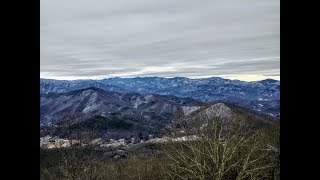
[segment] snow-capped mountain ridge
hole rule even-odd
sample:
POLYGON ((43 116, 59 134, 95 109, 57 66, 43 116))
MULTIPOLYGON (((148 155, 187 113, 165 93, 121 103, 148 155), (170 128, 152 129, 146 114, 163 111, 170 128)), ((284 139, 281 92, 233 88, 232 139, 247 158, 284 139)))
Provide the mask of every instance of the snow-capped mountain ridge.
POLYGON ((165 78, 159 77, 148 77, 126 78, 118 78, 110 78, 99 80, 80 80, 68 81, 64 80, 40 79, 40 92, 42 93, 57 92, 55 93, 69 92, 74 90, 92 87, 96 87, 105 90, 126 93, 152 94, 169 95, 180 97, 188 97, 205 102, 210 102, 219 100, 246 107, 251 109, 276 115, 280 113, 280 81, 269 79, 258 81, 249 82, 237 80, 232 80, 216 77, 197 79, 191 79, 184 77, 165 78))

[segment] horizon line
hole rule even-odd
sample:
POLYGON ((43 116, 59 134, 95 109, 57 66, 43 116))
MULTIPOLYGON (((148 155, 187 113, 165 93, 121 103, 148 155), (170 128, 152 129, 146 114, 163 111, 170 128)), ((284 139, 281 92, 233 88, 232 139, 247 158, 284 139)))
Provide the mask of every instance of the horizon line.
POLYGON ((93 77, 84 78, 78 77, 60 77, 41 77, 40 75, 40 79, 52 80, 65 81, 72 81, 91 80, 100 80, 116 78, 126 79, 143 78, 164 78, 169 79, 178 78, 197 79, 206 79, 215 78, 219 78, 227 80, 232 80, 236 81, 253 82, 267 80, 271 80, 280 81, 280 75, 279 78, 272 78, 268 76, 265 76, 265 78, 253 80, 246 80, 234 78, 230 78, 215 76, 206 76, 200 77, 202 76, 194 77, 176 76, 169 76, 165 77, 159 76, 144 76, 124 77, 117 76, 111 77, 104 77, 100 76, 95 78, 93 77))

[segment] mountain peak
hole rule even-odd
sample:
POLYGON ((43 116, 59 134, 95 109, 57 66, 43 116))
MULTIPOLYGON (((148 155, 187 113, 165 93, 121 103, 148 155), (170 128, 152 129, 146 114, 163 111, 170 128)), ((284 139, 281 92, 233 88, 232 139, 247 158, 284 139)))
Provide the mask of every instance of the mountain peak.
POLYGON ((261 81, 249 82, 234 80, 224 79, 220 77, 214 77, 198 79, 191 79, 184 77, 175 77, 171 78, 155 77, 123 78, 116 77, 118 78, 110 78, 101 80, 65 81, 54 80, 50 81, 46 80, 41 80, 40 87, 40 92, 43 93, 53 92, 58 93, 64 93, 76 90, 88 88, 91 90, 102 92, 101 89, 109 92, 130 93, 138 93, 144 95, 148 94, 169 95, 186 98, 188 97, 207 103, 221 100, 221 101, 245 107, 261 112, 276 114, 278 114, 280 110, 279 106, 280 92, 280 81, 270 79, 266 79, 261 81))

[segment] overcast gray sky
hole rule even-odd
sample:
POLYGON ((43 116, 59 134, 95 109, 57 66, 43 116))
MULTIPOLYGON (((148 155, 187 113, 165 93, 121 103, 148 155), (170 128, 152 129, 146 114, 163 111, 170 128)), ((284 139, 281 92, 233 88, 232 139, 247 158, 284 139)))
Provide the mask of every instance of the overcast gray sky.
POLYGON ((95 79, 113 77, 157 76, 166 77, 182 76, 192 78, 212 77, 212 76, 249 81, 270 78, 280 80, 280 0, 143 0, 41 0, 40 40, 41 45, 40 78, 67 79, 95 79))

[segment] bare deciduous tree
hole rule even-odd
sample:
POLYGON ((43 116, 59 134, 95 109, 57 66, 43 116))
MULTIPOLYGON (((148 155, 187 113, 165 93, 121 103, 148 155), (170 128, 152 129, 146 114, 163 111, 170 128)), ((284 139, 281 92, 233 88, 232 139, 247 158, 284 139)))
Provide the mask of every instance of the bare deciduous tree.
POLYGON ((218 180, 225 179, 261 179, 270 176, 270 170, 275 167, 270 158, 273 154, 264 149, 268 147, 267 142, 262 140, 259 133, 253 129, 252 125, 243 118, 241 117, 236 117, 229 121, 222 121, 217 117, 212 117, 210 121, 201 121, 203 122, 207 122, 207 126, 197 133, 200 137, 200 140, 181 143, 178 147, 173 145, 167 153, 172 161, 170 175, 174 179, 198 179, 202 180, 207 179, 214 179, 218 180))

